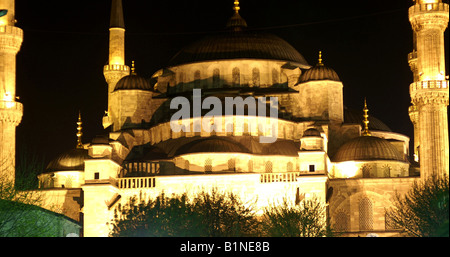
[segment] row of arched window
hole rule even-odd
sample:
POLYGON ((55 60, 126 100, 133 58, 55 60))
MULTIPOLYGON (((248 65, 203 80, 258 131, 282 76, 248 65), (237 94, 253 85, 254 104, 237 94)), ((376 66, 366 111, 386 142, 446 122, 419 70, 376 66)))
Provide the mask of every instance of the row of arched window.
MULTIPOLYGON (((232 77, 231 86, 241 86, 241 70, 237 67, 232 68, 232 77)), ((220 69, 217 68, 213 70, 212 79, 212 87, 217 88, 221 87, 223 82, 222 82, 220 73, 220 69)), ((251 86, 260 86, 260 72, 259 68, 252 68, 251 86)), ((197 69, 194 73, 194 87, 196 88, 200 87, 201 79, 201 71, 197 69)), ((272 84, 276 84, 280 83, 280 74, 278 70, 274 68, 272 71, 272 84)), ((182 85, 185 80, 185 74, 182 72, 178 72, 178 81, 179 81, 178 85, 182 85)), ((175 78, 173 78, 170 84, 173 86, 175 85, 175 78)))
MULTIPOLYGON (((205 173, 211 173, 213 170, 213 162, 211 158, 207 158, 204 163, 204 169, 205 173)), ((264 164, 264 172, 267 173, 272 173, 273 171, 273 165, 272 161, 266 161, 264 164)), ((236 169, 236 161, 234 158, 230 158, 227 163, 229 172, 230 171, 235 171, 236 169)), ((248 164, 248 172, 253 172, 254 170, 254 161, 249 159, 248 164)), ((295 171, 294 169, 294 165, 292 162, 288 162, 286 165, 287 170, 285 171, 290 172, 295 171)), ((185 166, 185 170, 189 170, 190 168, 190 163, 187 159, 184 164, 185 166)))

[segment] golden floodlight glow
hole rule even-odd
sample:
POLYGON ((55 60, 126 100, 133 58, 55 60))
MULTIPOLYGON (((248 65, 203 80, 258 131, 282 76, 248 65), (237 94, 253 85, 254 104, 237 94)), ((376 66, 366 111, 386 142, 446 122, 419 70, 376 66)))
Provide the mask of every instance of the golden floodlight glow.
POLYGON ((353 161, 350 161, 339 164, 342 176, 346 178, 354 178, 357 174, 357 172, 359 168, 357 164, 353 161))

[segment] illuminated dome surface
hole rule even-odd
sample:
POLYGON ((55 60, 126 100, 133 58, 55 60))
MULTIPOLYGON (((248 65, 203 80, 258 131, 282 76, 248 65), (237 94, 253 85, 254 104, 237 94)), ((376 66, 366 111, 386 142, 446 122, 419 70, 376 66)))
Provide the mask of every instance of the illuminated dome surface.
POLYGON ((173 57, 170 62, 170 66, 207 61, 234 59, 263 59, 276 60, 290 62, 297 65, 301 68, 307 68, 311 67, 297 50, 284 40, 275 35, 264 33, 258 33, 247 30, 247 24, 238 13, 235 13, 228 22, 225 31, 212 36, 207 37, 184 48, 173 57))
POLYGON ((299 83, 303 83, 311 81, 324 80, 340 81, 339 77, 336 72, 332 69, 326 66, 322 65, 317 65, 307 70, 300 76, 299 81, 299 83))
POLYGON ((49 163, 46 169, 46 172, 63 171, 77 171, 84 170, 84 160, 89 159, 88 150, 86 149, 75 148, 60 155, 49 163))
POLYGON ((405 161, 401 153, 390 143, 384 139, 372 136, 360 136, 349 141, 340 147, 336 154, 334 155, 333 160, 334 162, 355 161, 384 160, 405 161))
POLYGON ((122 78, 118 81, 114 90, 114 91, 123 90, 141 90, 152 91, 153 89, 148 80, 144 78, 137 75, 132 74, 122 78))

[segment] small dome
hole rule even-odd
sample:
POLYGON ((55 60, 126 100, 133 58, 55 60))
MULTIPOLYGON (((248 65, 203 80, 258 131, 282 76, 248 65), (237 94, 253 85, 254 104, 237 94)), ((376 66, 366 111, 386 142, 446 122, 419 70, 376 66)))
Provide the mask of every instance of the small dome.
POLYGON ((317 66, 311 68, 307 70, 301 75, 299 79, 299 83, 303 83, 311 81, 325 80, 340 81, 340 79, 336 72, 332 69, 326 66, 322 65, 315 65, 317 66))
POLYGON ((319 131, 317 129, 313 128, 311 128, 307 129, 303 134, 303 137, 321 137, 321 135, 319 131))
POLYGON ((231 29, 237 30, 248 27, 246 21, 238 14, 240 13, 235 13, 230 19, 228 22, 226 27, 229 28, 233 28, 231 29))
POLYGON ((60 155, 49 163, 46 169, 46 172, 63 171, 80 171, 80 170, 84 171, 84 161, 90 158, 88 154, 88 150, 86 149, 75 148, 60 155))
POLYGON ((336 154, 334 155, 333 160, 334 162, 353 161, 386 160, 405 161, 401 153, 390 143, 384 139, 372 136, 360 136, 349 141, 340 147, 336 154))
POLYGON ((148 80, 144 78, 134 74, 133 74, 126 76, 119 80, 115 87, 114 91, 123 90, 141 90, 152 91, 153 89, 148 80))

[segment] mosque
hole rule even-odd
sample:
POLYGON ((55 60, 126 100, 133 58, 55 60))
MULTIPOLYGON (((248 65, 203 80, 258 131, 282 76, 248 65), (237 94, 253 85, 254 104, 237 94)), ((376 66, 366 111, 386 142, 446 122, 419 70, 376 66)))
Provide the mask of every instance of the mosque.
MULTIPOLYGON (((370 102, 361 111, 345 107, 343 96, 344 83, 333 69, 327 66, 320 53, 312 66, 291 44, 277 36, 248 30, 246 21, 240 14, 239 1, 235 0, 231 18, 223 23, 226 28, 222 33, 211 35, 183 48, 170 60, 169 65, 158 70, 149 78, 138 76, 133 65, 125 65, 125 26, 121 0, 112 0, 109 46, 109 63, 102 69, 108 88, 108 104, 103 121, 104 128, 110 128, 110 134, 97 136, 90 142, 82 142, 82 115, 77 121, 78 141, 75 148, 63 153, 49 163, 39 176, 39 192, 45 196, 45 206, 82 224, 81 235, 89 237, 108 236, 116 206, 141 193, 152 198, 163 192, 167 194, 194 193, 212 188, 239 195, 244 202, 255 201, 258 214, 265 207, 286 199, 293 202, 318 196, 327 209, 327 218, 333 228, 344 236, 366 236, 373 233, 382 236, 399 236, 399 230, 392 226, 386 216, 386 210, 396 192, 406 193, 414 181, 434 175, 449 174, 449 150, 447 109, 449 96, 448 81, 445 75, 444 35, 449 19, 449 5, 439 0, 416 0, 409 10, 409 17, 414 33, 414 46, 407 58, 415 78, 410 87, 411 105, 409 112, 414 128, 414 149, 409 149, 410 137, 395 132, 369 113, 370 102), (208 109, 201 108, 199 115, 172 120, 179 108, 173 104, 175 99, 188 99, 187 110, 196 113, 195 92, 199 92, 204 106, 207 99, 214 99, 224 111, 228 99, 233 99, 236 107, 231 114, 215 114, 214 119, 208 119, 208 109), (239 103, 238 97, 257 100, 260 104, 252 106, 249 102, 239 103), (267 111, 275 108, 277 116, 267 115, 267 111), (271 137, 273 142, 261 142, 261 137, 271 137), (276 107, 269 99, 277 99, 276 107), (173 130, 178 125, 182 130, 173 130)), ((0 20, 0 64, 0 96, 4 96, 0 103, 0 152, 2 160, 12 160, 0 175, 9 178, 14 176, 15 128, 21 121, 24 106, 15 99, 15 59, 23 39, 22 29, 15 27, 14 0, 0 0, 0 9, 9 10, 0 20)))

